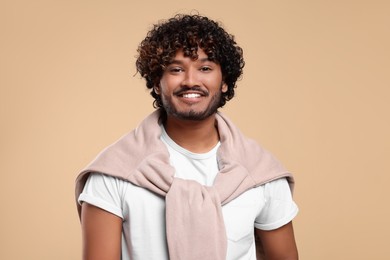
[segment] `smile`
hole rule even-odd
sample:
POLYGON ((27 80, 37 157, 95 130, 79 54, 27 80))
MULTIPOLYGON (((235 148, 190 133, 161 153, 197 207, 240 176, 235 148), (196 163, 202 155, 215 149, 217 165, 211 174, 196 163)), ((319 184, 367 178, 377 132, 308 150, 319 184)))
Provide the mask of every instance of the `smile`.
POLYGON ((183 94, 182 97, 187 98, 197 98, 201 97, 201 95, 197 93, 190 93, 186 94, 183 94))

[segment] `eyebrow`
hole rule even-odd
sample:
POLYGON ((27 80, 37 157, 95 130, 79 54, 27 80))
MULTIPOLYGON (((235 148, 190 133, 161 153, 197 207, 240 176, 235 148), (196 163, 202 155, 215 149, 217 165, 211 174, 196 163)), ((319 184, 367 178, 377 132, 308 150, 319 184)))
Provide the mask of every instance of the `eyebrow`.
MULTIPOLYGON (((172 60, 169 64, 176 64, 180 65, 184 63, 183 62, 182 60, 177 60, 176 59, 172 60)), ((200 61, 201 63, 209 61, 212 62, 208 57, 204 57, 206 58, 197 59, 196 61, 200 61)))

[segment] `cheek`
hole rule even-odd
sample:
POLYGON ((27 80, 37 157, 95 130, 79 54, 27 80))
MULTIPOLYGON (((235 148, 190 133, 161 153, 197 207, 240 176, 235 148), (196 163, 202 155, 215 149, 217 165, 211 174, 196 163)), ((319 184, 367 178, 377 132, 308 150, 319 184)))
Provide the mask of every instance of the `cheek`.
POLYGON ((172 91, 178 84, 179 80, 177 78, 173 77, 165 77, 161 79, 160 84, 160 91, 161 93, 166 92, 172 91))

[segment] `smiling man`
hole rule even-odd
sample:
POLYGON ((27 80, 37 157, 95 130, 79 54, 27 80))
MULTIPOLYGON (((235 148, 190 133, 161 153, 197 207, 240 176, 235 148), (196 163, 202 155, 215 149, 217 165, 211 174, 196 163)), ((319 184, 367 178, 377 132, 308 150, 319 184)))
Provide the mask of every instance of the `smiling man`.
POLYGON ((298 259, 298 255, 291 221, 296 216, 298 209, 291 196, 293 178, 272 155, 252 140, 245 137, 229 119, 217 110, 233 97, 237 79, 241 76, 244 65, 242 50, 236 43, 232 35, 228 34, 218 23, 200 15, 178 15, 153 27, 138 48, 137 70, 146 80, 146 85, 154 99, 155 112, 150 115, 135 129, 108 147, 79 174, 76 183, 76 197, 82 225, 84 260, 114 259, 159 260, 209 260, 298 259))
POLYGON ((183 120, 194 120, 198 121, 206 119, 215 113, 220 106, 221 95, 227 91, 227 85, 223 82, 221 69, 219 64, 208 59, 208 57, 202 49, 198 49, 196 54, 198 59, 194 60, 185 56, 182 50, 178 50, 174 58, 168 66, 162 76, 160 83, 155 86, 155 92, 161 96, 163 107, 166 110, 167 114, 183 120))

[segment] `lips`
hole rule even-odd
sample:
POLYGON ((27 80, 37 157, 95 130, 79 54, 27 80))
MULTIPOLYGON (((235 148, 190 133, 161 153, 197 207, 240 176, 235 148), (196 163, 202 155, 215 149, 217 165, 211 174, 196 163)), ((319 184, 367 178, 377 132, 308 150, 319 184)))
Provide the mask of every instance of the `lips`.
POLYGON ((173 93, 177 96, 187 98, 199 98, 202 96, 208 96, 208 92, 201 89, 202 88, 196 87, 192 87, 194 88, 185 88, 181 89, 175 93, 173 93))
POLYGON ((208 93, 203 91, 202 92, 196 91, 180 91, 179 95, 176 95, 181 101, 189 105, 193 105, 199 103, 204 97, 208 96, 208 93))

